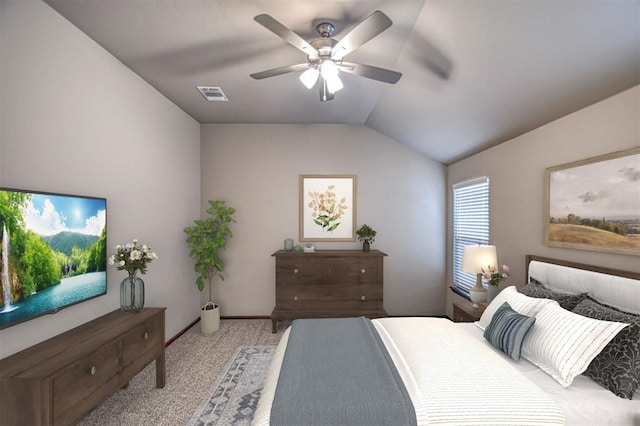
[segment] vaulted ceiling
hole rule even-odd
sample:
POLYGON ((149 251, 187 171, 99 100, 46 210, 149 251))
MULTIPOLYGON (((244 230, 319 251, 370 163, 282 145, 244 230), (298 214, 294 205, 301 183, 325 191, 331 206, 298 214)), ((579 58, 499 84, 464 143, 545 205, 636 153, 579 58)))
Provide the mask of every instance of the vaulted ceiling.
POLYGON ((571 0, 359 0, 288 0, 45 0, 48 4, 200 123, 341 123, 366 125, 447 165, 486 148, 505 141, 634 86, 640 84, 640 1, 628 0, 575 1, 571 0), (391 27, 347 56, 347 60, 395 70, 404 74, 395 86, 341 72, 344 87, 331 102, 320 102, 318 91, 306 89, 298 79, 300 71, 261 80, 252 79, 250 73, 306 61, 303 53, 254 21, 254 17, 265 12, 307 40, 319 37, 314 26, 325 20, 337 27, 333 37, 339 40, 376 9, 384 12, 394 23, 391 27), (195 86, 221 87, 229 102, 207 102, 195 86))

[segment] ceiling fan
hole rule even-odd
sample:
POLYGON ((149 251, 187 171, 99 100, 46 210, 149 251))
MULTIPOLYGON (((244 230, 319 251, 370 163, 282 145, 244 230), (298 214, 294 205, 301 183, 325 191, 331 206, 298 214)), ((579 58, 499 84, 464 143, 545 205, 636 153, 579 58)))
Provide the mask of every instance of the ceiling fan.
POLYGON ((339 77, 340 71, 387 83, 394 84, 402 77, 401 73, 386 69, 364 64, 347 62, 343 60, 345 56, 381 33, 392 25, 392 21, 383 13, 379 11, 375 11, 363 20, 339 41, 332 38, 335 27, 329 22, 321 22, 316 28, 321 37, 308 42, 268 14, 257 15, 254 20, 306 54, 306 62, 272 69, 252 74, 253 79, 263 79, 291 72, 303 71, 299 78, 309 90, 318 82, 320 94, 320 100, 324 102, 334 99, 334 94, 344 87, 339 77))

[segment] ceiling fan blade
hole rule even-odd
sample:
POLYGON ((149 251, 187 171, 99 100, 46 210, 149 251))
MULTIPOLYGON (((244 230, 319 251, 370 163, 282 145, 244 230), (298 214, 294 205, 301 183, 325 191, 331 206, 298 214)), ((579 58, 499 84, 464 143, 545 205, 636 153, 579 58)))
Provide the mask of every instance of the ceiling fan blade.
POLYGON ((295 47, 307 54, 313 56, 318 54, 317 50, 301 37, 268 14, 262 14, 254 17, 254 20, 262 25, 267 29, 271 31, 295 47))
POLYGON ((309 63, 304 63, 302 64, 298 64, 280 67, 251 74, 250 75, 252 78, 260 80, 261 79, 272 77, 286 73, 305 70, 309 68, 309 63))
POLYGON ((369 65, 355 63, 343 62, 339 65, 339 69, 344 72, 361 76, 390 84, 395 84, 402 77, 402 73, 369 65))
POLYGON ((352 30, 339 41, 333 49, 333 53, 332 57, 335 59, 340 59, 381 33, 392 25, 392 21, 385 14, 380 11, 375 11, 361 22, 352 30))

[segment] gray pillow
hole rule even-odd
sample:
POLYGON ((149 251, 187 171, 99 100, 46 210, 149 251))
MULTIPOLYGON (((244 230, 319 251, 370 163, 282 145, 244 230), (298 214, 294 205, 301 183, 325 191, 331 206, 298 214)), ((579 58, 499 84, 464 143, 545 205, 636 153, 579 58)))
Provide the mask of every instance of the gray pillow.
POLYGON ((493 346, 499 349, 516 361, 520 360, 522 346, 525 338, 531 328, 535 322, 535 317, 530 317, 520 314, 511 308, 511 307, 506 301, 495 312, 489 324, 484 331, 484 338, 488 340, 493 346))
POLYGON ((546 288, 543 284, 534 278, 531 278, 528 284, 519 291, 521 293, 530 297, 551 299, 557 301, 560 305, 563 308, 570 311, 574 309, 580 302, 586 299, 588 295, 587 293, 583 293, 576 295, 558 293, 546 288))
POLYGON ((640 315, 626 313, 607 305, 599 303, 595 299, 587 298, 578 304, 572 312, 594 319, 627 323, 630 325, 621 330, 591 363, 583 374, 589 377, 621 398, 632 399, 633 395, 640 386, 640 315))

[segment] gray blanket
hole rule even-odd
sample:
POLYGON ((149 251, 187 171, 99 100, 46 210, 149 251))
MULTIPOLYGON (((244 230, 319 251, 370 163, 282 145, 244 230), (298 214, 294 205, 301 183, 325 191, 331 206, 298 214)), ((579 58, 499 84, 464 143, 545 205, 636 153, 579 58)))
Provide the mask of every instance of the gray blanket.
POLYGON ((271 410, 270 426, 342 425, 394 425, 416 425, 415 411, 407 391, 382 341, 371 322, 363 317, 358 318, 304 319, 293 322, 271 410))

